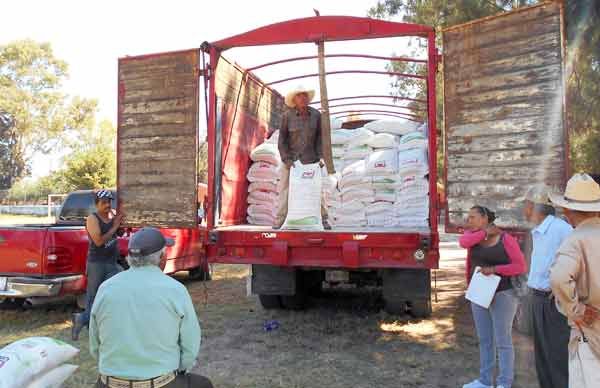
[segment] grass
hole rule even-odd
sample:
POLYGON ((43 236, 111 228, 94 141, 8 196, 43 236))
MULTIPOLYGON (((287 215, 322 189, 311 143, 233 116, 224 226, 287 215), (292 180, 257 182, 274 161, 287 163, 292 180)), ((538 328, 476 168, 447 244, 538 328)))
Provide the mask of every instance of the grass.
MULTIPOLYGON (((312 300, 308 309, 302 312, 262 310, 255 297, 246 297, 246 265, 216 265, 212 282, 205 283, 191 281, 184 275, 176 277, 188 287, 201 322, 203 342, 199 358, 198 372, 210 377, 216 388, 310 388, 324 386, 332 388, 413 387, 437 388, 461 386, 476 377, 478 369, 478 347, 470 312, 463 295, 464 285, 464 252, 452 248, 445 250, 444 268, 437 273, 438 294, 433 316, 427 320, 416 320, 408 316, 392 317, 380 311, 381 303, 378 294, 372 290, 336 291, 312 300), (266 333, 262 327, 267 320, 278 320, 280 328, 266 333)), ((0 346, 27 336, 48 335, 70 342, 70 307, 16 311, 0 311, 0 346)), ((514 388, 536 387, 531 341, 515 334, 517 377, 514 388)), ((66 388, 92 387, 97 375, 95 363, 88 353, 87 333, 84 329, 79 343, 73 343, 82 350, 73 363, 81 367, 66 384, 66 388)))
POLYGON ((12 225, 35 224, 50 224, 55 222, 55 217, 45 217, 17 215, 0 214, 0 225, 12 225))

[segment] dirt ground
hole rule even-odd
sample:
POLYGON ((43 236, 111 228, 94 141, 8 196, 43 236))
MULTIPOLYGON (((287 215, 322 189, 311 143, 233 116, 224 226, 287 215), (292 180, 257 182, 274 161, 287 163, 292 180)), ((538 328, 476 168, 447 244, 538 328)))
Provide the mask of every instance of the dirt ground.
MULTIPOLYGON (((436 271, 437 294, 434 298, 432 319, 416 320, 409 316, 391 317, 381 311, 380 295, 374 290, 347 290, 331 292, 312 300, 307 311, 264 311, 255 297, 246 297, 246 267, 217 265, 214 269, 214 280, 208 283, 190 282, 185 275, 177 276, 188 288, 196 305, 202 328, 203 343, 197 371, 209 377, 217 388, 247 387, 334 388, 409 387, 456 388, 478 376, 478 347, 470 312, 464 298, 464 253, 450 237, 443 237, 441 270, 436 271), (281 327, 266 333, 262 326, 268 320, 276 320, 281 327)), ((68 340, 70 329, 69 317, 72 307, 49 307, 45 306, 23 311, 0 311, 0 347, 25 336, 46 335, 68 340)), ((517 377, 514 388, 537 388, 531 340, 515 332, 517 377)), ((72 362, 81 366, 78 372, 67 382, 66 387, 90 387, 97 373, 93 360, 87 352, 87 333, 83 333, 80 344, 81 354, 72 362)))

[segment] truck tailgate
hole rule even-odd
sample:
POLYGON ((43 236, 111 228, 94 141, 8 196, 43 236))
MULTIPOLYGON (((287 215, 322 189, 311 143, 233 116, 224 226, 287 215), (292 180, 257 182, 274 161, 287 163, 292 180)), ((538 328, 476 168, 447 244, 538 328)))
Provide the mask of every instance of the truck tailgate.
POLYGON ((314 232, 265 229, 231 227, 233 228, 221 228, 209 234, 210 243, 208 247, 210 260, 219 263, 236 263, 338 268, 438 268, 439 256, 437 249, 439 242, 439 234, 428 231, 410 232, 337 231, 314 232))
POLYGON ((44 250, 49 226, 39 226, 33 225, 31 226, 24 226, 4 227, 0 228, 0 275, 43 275, 43 264, 44 250))

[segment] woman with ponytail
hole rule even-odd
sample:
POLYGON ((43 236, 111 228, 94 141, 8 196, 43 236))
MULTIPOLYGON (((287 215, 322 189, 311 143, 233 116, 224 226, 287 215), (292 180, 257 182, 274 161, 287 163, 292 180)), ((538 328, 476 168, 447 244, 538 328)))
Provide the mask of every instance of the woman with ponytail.
POLYGON ((514 350, 512 340, 512 327, 517 308, 518 301, 509 278, 526 273, 526 266, 523 254, 515 238, 497 227, 494 223, 496 217, 494 212, 484 206, 475 206, 470 210, 467 222, 467 231, 459 238, 459 244, 468 251, 466 267, 467 275, 467 282, 471 281, 475 268, 479 267, 481 273, 487 276, 494 274, 500 276, 501 280, 493 300, 488 309, 471 302, 472 312, 479 340, 480 358, 480 371, 478 379, 463 386, 463 388, 511 388, 514 377, 514 350), (496 364, 498 358, 498 370, 496 384, 492 381, 496 364))

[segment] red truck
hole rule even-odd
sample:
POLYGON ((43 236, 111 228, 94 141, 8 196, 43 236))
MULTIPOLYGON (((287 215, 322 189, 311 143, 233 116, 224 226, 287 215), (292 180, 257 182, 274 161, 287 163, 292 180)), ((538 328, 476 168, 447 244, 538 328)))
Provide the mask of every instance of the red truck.
POLYGON ((431 312, 431 271, 439 267, 437 144, 443 135, 446 230, 460 231, 469 208, 476 203, 497 209, 499 226, 523 231, 527 226, 515 201, 534 182, 562 185, 568 173, 567 140, 565 121, 563 11, 561 2, 549 2, 450 28, 442 32, 443 56, 436 47, 436 31, 430 26, 344 16, 316 16, 273 24, 214 42, 206 42, 198 49, 121 58, 119 62, 118 129, 118 188, 121 208, 127 213, 130 226, 153 224, 168 227, 192 227, 197 213, 195 193, 198 159, 200 112, 207 111, 208 187, 204 204, 207 223, 199 226, 200 240, 211 263, 251 264, 250 286, 265 308, 302 308, 307 293, 327 281, 382 286, 385 309, 394 314, 410 309, 415 316, 427 317, 431 312), (390 57, 389 52, 373 55, 357 52, 325 54, 323 59, 344 58, 406 62, 420 66, 418 72, 406 73, 351 68, 326 73, 328 79, 339 76, 360 77, 365 74, 414 78, 426 83, 426 99, 394 97, 385 90, 358 90, 352 94, 329 89, 330 115, 339 117, 360 115, 361 123, 345 122, 344 127, 353 128, 371 120, 389 116, 421 120, 428 122, 430 208, 429 229, 416 230, 357 227, 318 232, 279 230, 246 224, 247 175, 250 151, 280 126, 284 100, 277 87, 301 78, 316 78, 319 74, 290 74, 287 78, 262 80, 268 76, 268 70, 283 63, 317 60, 316 50, 310 55, 286 59, 286 45, 312 43, 329 45, 333 42, 414 36, 427 46, 427 58, 390 57), (224 57, 231 48, 275 45, 280 60, 243 67, 224 57), (437 80, 443 79, 444 131, 438 130, 437 80), (333 111, 333 105, 346 105, 345 111, 333 111))
MULTIPOLYGON (((0 303, 4 306, 19 306, 26 302, 45 301, 67 297, 77 297, 77 303, 83 308, 85 304, 86 278, 86 260, 89 240, 84 226, 86 217, 95 209, 93 191, 74 191, 66 199, 55 224, 0 226, 0 303)), ((164 272, 171 274, 180 271, 189 271, 191 278, 209 280, 209 269, 202 249, 194 242, 199 240, 199 231, 197 227, 188 229, 182 228, 162 229, 162 233, 175 239, 175 245, 167 249, 168 262, 164 272)), ((119 238, 119 246, 123 264, 127 249, 128 238, 134 230, 125 230, 123 236, 119 238)))

